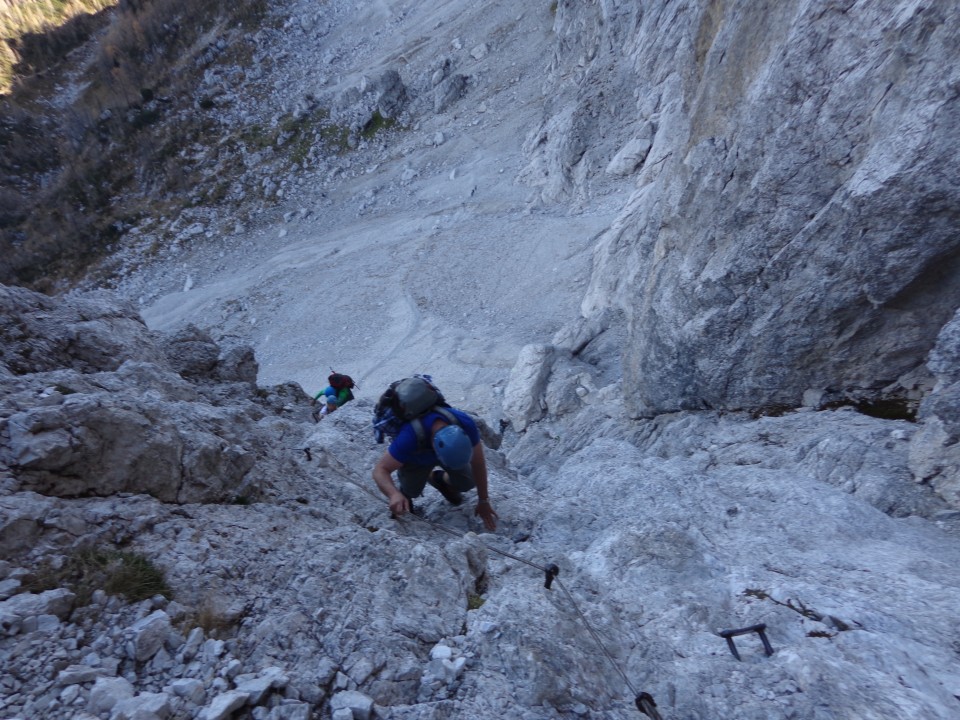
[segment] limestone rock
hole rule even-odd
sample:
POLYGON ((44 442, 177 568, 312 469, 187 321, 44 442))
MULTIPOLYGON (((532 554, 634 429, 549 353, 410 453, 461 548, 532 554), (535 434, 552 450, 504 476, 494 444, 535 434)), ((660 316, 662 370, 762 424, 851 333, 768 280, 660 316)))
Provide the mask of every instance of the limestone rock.
POLYGON ((11 598, 0 603, 0 608, 3 612, 23 618, 27 618, 42 615, 54 615, 61 619, 66 618, 72 609, 75 598, 75 594, 64 588, 49 590, 38 594, 28 593, 17 594, 11 598))
POLYGON ((529 345, 523 348, 511 373, 509 382, 504 392, 503 407, 504 413, 517 431, 521 432, 531 423, 542 418, 546 411, 546 404, 544 394, 556 352, 553 345, 529 345))
POLYGON ((644 163, 653 141, 648 137, 631 139, 614 157, 606 167, 606 172, 612 175, 625 176, 634 172, 644 163))
POLYGON ((95 682, 90 691, 87 708, 90 713, 98 716, 102 713, 109 712, 120 702, 132 698, 135 693, 133 685, 126 678, 116 677, 100 677, 95 682))
POLYGON ((342 710, 349 710, 354 720, 370 720, 373 707, 373 699, 357 691, 346 691, 335 694, 331 699, 330 704, 331 710, 335 713, 342 710))
MULTIPOLYGON (((865 5, 840 13, 841 3, 800 2, 793 10, 757 13, 743 5, 689 6, 667 21, 634 2, 565 8, 557 13, 557 31, 567 50, 583 48, 585 81, 574 89, 559 82, 554 112, 527 145, 532 167, 525 177, 547 196, 576 191, 582 177, 572 170, 583 147, 601 152, 656 116, 657 130, 633 195, 600 243, 583 314, 613 305, 630 313, 630 336, 624 352, 624 390, 631 413, 642 417, 684 408, 754 409, 772 405, 799 406, 807 388, 829 388, 829 399, 907 396, 916 391, 924 361, 939 331, 960 304, 959 241, 948 220, 956 193, 949 171, 958 161, 955 124, 927 123, 945 111, 951 80, 931 63, 918 72, 901 73, 901 57, 950 57, 956 36, 955 9, 898 3, 899 13, 865 5), (638 98, 638 126, 614 130, 613 121, 584 111, 617 91, 623 58, 616 48, 622 46, 642 75, 629 87, 648 87, 638 98), (915 135, 908 129, 921 124, 927 129, 915 135)), ((558 74, 577 70, 577 55, 564 53, 558 74)))
POLYGON ((461 74, 455 74, 443 79, 436 88, 434 92, 434 111, 437 113, 443 113, 452 105, 460 99, 466 92, 468 85, 468 77, 461 74))
POLYGON ((930 355, 928 366, 936 379, 936 384, 932 392, 921 404, 918 417, 921 422, 920 427, 911 440, 910 463, 914 478, 919 482, 929 483, 937 493, 955 508, 960 509, 960 312, 958 312, 939 334, 937 342, 930 355))
POLYGON ((167 341, 164 348, 165 354, 173 370, 188 379, 209 377, 216 366, 219 355, 219 348, 208 333, 202 331, 194 325, 189 325, 171 336, 167 341))
POLYGON ((115 370, 126 360, 158 361, 161 357, 147 329, 132 307, 101 297, 76 298, 71 304, 59 303, 50 298, 23 288, 0 286, 0 364, 16 375, 46 371, 62 367, 72 368, 84 373, 115 370))
POLYGON ((133 697, 119 700, 114 706, 110 715, 111 720, 166 720, 171 717, 172 709, 169 696, 164 693, 140 693, 133 697))
POLYGON ((152 658, 163 646, 171 632, 170 618, 164 611, 158 610, 145 618, 136 622, 130 629, 134 651, 134 658, 139 662, 144 662, 152 658))
POLYGON ((248 694, 240 691, 232 690, 219 695, 203 710, 199 717, 205 720, 225 720, 230 717, 233 712, 244 706, 248 698, 248 694))
POLYGON ((110 495, 120 492, 146 492, 168 502, 207 502, 240 492, 245 477, 255 460, 238 435, 236 422, 242 414, 196 405, 192 408, 159 402, 144 404, 119 395, 70 395, 61 406, 40 407, 13 415, 9 420, 10 456, 19 469, 23 488, 58 496, 110 495))
POLYGON ((378 93, 377 108, 383 118, 397 118, 402 111, 407 100, 407 92, 400 75, 396 69, 388 69, 380 78, 378 82, 378 93))

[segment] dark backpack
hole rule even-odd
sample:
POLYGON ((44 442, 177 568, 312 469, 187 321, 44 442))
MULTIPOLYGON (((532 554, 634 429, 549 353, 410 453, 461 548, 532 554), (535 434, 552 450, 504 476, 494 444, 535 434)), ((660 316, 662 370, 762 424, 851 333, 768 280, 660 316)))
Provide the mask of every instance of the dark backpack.
POLYGON ((338 392, 338 396, 341 390, 346 389, 347 393, 346 398, 341 402, 348 402, 354 398, 351 388, 358 387, 349 375, 333 372, 328 377, 328 384, 338 392))
POLYGON ((395 381, 382 393, 374 411, 373 426, 377 443, 383 443, 385 436, 392 438, 397 435, 405 422, 410 422, 415 430, 421 448, 426 447, 426 433, 419 419, 428 412, 435 409, 441 412, 451 424, 460 424, 452 413, 444 409, 449 407, 442 393, 433 383, 430 375, 416 375, 412 377, 395 381))
POLYGON ((328 384, 336 390, 349 389, 356 387, 355 383, 351 377, 347 375, 335 372, 332 372, 328 377, 328 384))

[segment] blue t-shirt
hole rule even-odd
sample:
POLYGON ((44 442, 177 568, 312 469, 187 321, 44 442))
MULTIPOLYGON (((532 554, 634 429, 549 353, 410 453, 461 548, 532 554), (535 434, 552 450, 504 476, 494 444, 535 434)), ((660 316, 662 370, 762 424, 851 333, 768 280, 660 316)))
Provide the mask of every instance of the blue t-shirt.
MULTIPOLYGON (((410 422, 406 422, 388 448, 389 454, 395 459, 405 465, 435 466, 441 464, 430 441, 426 449, 418 449, 417 434, 410 422)), ((472 446, 476 446, 480 439, 479 432, 475 423, 471 417, 463 411, 453 408, 444 408, 458 419, 462 428, 470 440, 472 446)), ((435 421, 439 419, 447 424, 447 419, 437 412, 429 412, 420 419, 429 441, 431 436, 430 429, 435 421)))

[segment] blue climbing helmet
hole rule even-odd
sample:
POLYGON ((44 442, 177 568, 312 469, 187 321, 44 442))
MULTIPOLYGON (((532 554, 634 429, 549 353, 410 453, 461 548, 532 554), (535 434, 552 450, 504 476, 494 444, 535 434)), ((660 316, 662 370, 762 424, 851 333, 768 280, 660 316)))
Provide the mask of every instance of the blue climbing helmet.
POLYGON ((456 425, 446 425, 435 433, 433 437, 433 447, 441 464, 447 468, 456 469, 467 465, 472 455, 473 448, 470 440, 462 428, 456 425))

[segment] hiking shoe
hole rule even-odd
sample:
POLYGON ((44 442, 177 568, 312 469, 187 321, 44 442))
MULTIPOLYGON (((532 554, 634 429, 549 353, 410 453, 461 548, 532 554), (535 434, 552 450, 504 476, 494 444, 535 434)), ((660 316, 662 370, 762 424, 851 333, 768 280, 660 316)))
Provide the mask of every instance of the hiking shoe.
POLYGON ((431 474, 428 481, 430 485, 439 491, 448 502, 455 506, 461 505, 463 501, 463 497, 461 493, 453 488, 444 479, 444 470, 434 470, 431 474))

